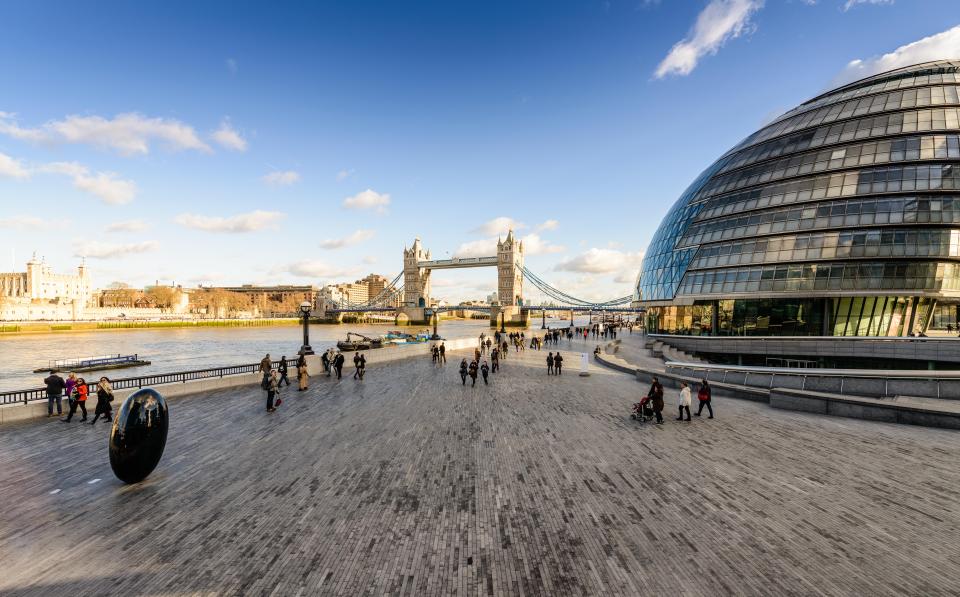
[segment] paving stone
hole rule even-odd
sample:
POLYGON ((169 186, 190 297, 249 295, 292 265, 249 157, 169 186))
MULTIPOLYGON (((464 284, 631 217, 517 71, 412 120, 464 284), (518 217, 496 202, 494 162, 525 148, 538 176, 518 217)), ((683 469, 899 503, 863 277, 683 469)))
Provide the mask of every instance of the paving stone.
MULTIPOLYGON (((545 375, 544 352, 511 353, 489 386, 461 387, 455 354, 440 369, 423 360, 371 367, 364 382, 313 377, 309 392, 286 391, 278 413, 265 414, 263 394, 255 389, 220 391, 173 401, 167 451, 154 473, 142 485, 124 486, 110 472, 106 441, 109 427, 48 422, 11 425, 0 431, 0 596, 121 594, 334 595, 957 595, 960 576, 960 450, 957 432, 833 418, 773 409, 761 404, 715 396, 716 420, 672 421, 676 390, 668 390, 665 426, 631 422, 628 407, 645 389, 628 375, 591 366, 589 378, 577 376, 577 357, 562 343, 567 367, 560 378, 545 375)), ((589 352, 596 342, 570 344, 589 352)))

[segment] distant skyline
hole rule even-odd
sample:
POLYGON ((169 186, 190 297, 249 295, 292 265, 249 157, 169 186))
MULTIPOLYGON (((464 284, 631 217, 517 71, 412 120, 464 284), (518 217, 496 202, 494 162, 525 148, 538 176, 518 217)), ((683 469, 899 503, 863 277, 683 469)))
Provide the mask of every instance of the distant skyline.
MULTIPOLYGON (((436 258, 493 254, 496 239, 512 228, 525 241, 527 266, 555 286, 583 299, 607 299, 631 293, 643 252, 663 215, 700 172, 728 149, 777 115, 833 86, 898 66, 938 58, 960 58, 960 18, 955 0, 858 0, 564 1, 515 3, 496 1, 474 4, 434 2, 224 3, 29 2, 6 6, 0 29, 0 67, 5 76, 0 106, 0 270, 21 270, 34 250, 57 271, 74 271, 83 255, 99 288, 117 280, 136 285, 176 282, 186 285, 317 284, 352 281, 374 272, 391 278, 402 269, 402 249, 419 236, 436 258)), ((449 301, 484 298, 496 289, 496 272, 481 269, 434 272, 433 294, 449 301)), ((543 299, 527 284, 529 300, 543 299)))

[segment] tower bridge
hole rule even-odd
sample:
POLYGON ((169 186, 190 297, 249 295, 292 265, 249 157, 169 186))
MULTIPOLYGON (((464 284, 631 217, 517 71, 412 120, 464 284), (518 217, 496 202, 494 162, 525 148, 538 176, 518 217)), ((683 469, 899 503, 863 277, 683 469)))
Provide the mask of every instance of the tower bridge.
POLYGON ((532 312, 569 311, 572 319, 574 312, 637 312, 628 306, 633 295, 625 296, 602 302, 593 302, 573 297, 549 284, 525 267, 523 242, 510 230, 505 238, 498 239, 496 255, 476 257, 455 257, 448 259, 433 259, 429 250, 424 248, 419 237, 415 239, 413 245, 403 250, 403 269, 381 293, 362 304, 337 303, 330 309, 325 304, 321 312, 333 314, 395 311, 398 320, 425 325, 434 315, 443 311, 458 310, 489 311, 491 325, 527 326, 532 312), (431 277, 434 270, 473 268, 494 266, 497 270, 497 293, 500 304, 487 307, 467 305, 438 307, 431 301, 431 277), (560 305, 552 307, 535 307, 525 304, 523 292, 525 279, 560 305), (397 297, 403 297, 397 308, 397 297))

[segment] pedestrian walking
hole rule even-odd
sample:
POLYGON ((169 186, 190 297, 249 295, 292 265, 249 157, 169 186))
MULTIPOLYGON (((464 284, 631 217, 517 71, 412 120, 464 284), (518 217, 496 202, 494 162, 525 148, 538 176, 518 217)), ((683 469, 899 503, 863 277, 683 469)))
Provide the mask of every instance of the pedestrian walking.
POLYGON ((711 404, 712 392, 707 380, 703 379, 699 390, 698 391, 698 396, 699 406, 696 416, 700 416, 705 405, 707 407, 709 414, 708 418, 710 419, 714 418, 711 404))
POLYGON ((491 353, 491 372, 496 373, 499 369, 499 365, 500 351, 498 348, 494 348, 491 353))
POLYGON ((100 378, 97 388, 97 403, 95 409, 95 415, 90 425, 94 425, 102 414, 106 422, 112 421, 112 408, 111 403, 114 397, 112 387, 109 378, 104 376, 100 378))
POLYGON ((477 361, 472 361, 469 366, 468 373, 472 380, 472 387, 474 387, 476 383, 478 371, 477 361))
POLYGON ((439 348, 439 352, 441 363, 444 364, 446 363, 446 359, 445 352, 446 352, 445 345, 442 341, 439 348))
POLYGON ((463 359, 460 364, 459 371, 462 381, 462 385, 466 386, 465 385, 465 381, 468 374, 468 367, 466 359, 463 359))
POLYGON ((298 391, 304 391, 308 390, 309 374, 305 359, 298 361, 298 391))
POLYGON ((479 361, 481 355, 481 351, 479 348, 475 348, 475 354, 474 352, 475 359, 473 360, 478 361, 479 361))
POLYGON ((663 387, 660 383, 657 377, 653 377, 651 386, 647 396, 651 399, 657 425, 658 424, 663 424, 662 411, 664 407, 663 394, 663 387))
POLYGON ((681 386, 678 403, 679 403, 679 415, 677 419, 679 421, 683 420, 684 410, 686 413, 686 421, 691 421, 690 407, 691 403, 691 390, 686 382, 681 382, 680 386, 681 386))
POLYGON ((270 373, 272 369, 272 362, 269 353, 261 360, 259 371, 265 375, 270 373))
POLYGON ((357 379, 360 375, 360 361, 361 359, 359 351, 356 351, 353 360, 355 371, 352 379, 357 379))
POLYGON ((558 351, 554 357, 554 371, 555 375, 562 375, 562 366, 563 358, 558 351))
POLYGON ((56 404, 57 417, 62 415, 62 397, 66 384, 63 378, 58 375, 55 371, 51 370, 49 376, 44 379, 48 402, 48 413, 47 417, 52 417, 54 404, 56 404))
POLYGON ((325 351, 321 357, 322 366, 324 371, 329 378, 330 372, 331 361, 329 355, 329 351, 325 351))
POLYGON ((440 357, 439 356, 439 350, 438 346, 435 344, 431 346, 432 361, 435 366, 438 362, 440 357))
POLYGON ((361 354, 358 366, 359 380, 363 380, 365 372, 366 359, 364 354, 361 354))
POLYGON ((490 369, 486 361, 484 361, 480 369, 481 371, 482 377, 485 385, 488 385, 488 375, 490 369))
POLYGON ((547 371, 548 375, 552 375, 554 372, 554 357, 551 351, 546 358, 547 367, 547 371))
POLYGON ((280 361, 278 365, 278 370, 280 377, 279 383, 283 383, 285 381, 287 386, 289 386, 290 382, 288 378, 288 364, 285 356, 282 356, 280 361))
POLYGON ((334 368, 336 372, 337 379, 340 380, 342 377, 342 369, 345 361, 345 357, 341 352, 337 352, 337 353, 334 359, 334 368))
POLYGON ((68 400, 68 403, 73 399, 74 393, 77 383, 77 377, 75 373, 69 372, 65 381, 65 394, 68 400))
POLYGON ((67 418, 61 420, 69 424, 78 407, 82 413, 81 423, 87 420, 87 412, 85 404, 88 396, 88 389, 84 378, 75 378, 75 384, 71 396, 70 409, 67 418))

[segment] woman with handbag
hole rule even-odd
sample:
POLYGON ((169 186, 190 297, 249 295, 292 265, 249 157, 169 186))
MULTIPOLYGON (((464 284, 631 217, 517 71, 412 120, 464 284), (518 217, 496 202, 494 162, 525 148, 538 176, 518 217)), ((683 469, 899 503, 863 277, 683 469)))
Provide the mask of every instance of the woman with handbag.
POLYGON ((66 419, 61 420, 69 424, 78 407, 82 413, 81 423, 87 420, 87 412, 85 404, 88 394, 88 388, 84 378, 75 378, 72 373, 71 378, 75 379, 75 383, 71 397, 71 403, 70 410, 66 419))
POLYGON ((109 379, 105 376, 100 378, 97 388, 97 401, 94 418, 90 425, 95 424, 102 414, 106 422, 112 421, 112 408, 111 403, 113 399, 113 393, 111 384, 109 379))
POLYGON ((695 416, 700 416, 705 405, 707 407, 709 414, 709 419, 714 418, 711 403, 712 394, 711 389, 706 379, 701 380, 701 386, 698 392, 699 407, 695 416))

